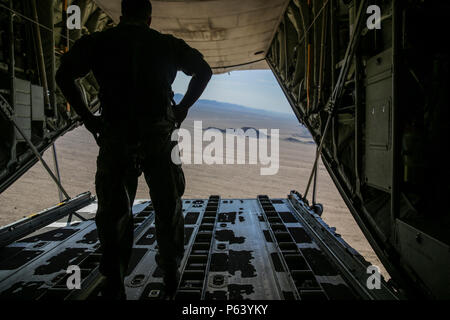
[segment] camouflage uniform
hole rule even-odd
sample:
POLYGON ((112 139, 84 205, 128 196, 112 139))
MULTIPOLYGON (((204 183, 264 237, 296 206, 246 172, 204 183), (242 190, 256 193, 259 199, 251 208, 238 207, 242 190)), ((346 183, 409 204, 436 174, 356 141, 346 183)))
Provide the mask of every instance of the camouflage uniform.
POLYGON ((184 250, 184 226, 181 197, 185 188, 185 181, 181 166, 174 164, 171 159, 171 152, 176 143, 171 141, 171 135, 176 126, 171 106, 172 93, 171 86, 179 69, 190 76, 195 73, 203 58, 198 51, 189 47, 184 41, 168 35, 164 35, 140 23, 121 23, 117 27, 81 38, 61 60, 61 67, 72 68, 69 73, 81 77, 92 71, 100 86, 101 113, 103 124, 98 141, 100 149, 97 161, 96 186, 98 205, 96 220, 99 237, 103 254, 100 269, 107 278, 110 285, 123 291, 123 280, 128 268, 133 242, 133 221, 131 209, 136 192, 138 176, 143 172, 150 191, 150 195, 155 211, 156 234, 159 250, 156 261, 163 270, 172 271, 178 267, 184 250))

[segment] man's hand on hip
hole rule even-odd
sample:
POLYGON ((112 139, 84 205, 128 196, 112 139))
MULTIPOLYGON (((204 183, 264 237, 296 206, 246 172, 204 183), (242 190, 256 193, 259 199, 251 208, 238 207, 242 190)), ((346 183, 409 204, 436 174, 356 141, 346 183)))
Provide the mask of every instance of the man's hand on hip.
POLYGON ((85 126, 87 130, 91 132, 98 144, 98 138, 103 126, 101 118, 99 116, 95 116, 93 115, 83 119, 83 121, 85 126))
POLYGON ((176 105, 173 110, 178 127, 180 127, 182 123, 186 118, 188 113, 189 108, 185 106, 180 105, 176 105))

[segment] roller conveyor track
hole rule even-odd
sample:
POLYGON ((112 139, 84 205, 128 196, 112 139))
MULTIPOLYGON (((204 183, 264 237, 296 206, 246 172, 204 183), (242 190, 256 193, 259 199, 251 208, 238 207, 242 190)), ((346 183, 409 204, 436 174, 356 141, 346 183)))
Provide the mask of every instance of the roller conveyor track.
MULTIPOLYGON (((368 263, 305 205, 294 192, 286 199, 271 199, 266 196, 259 196, 255 199, 222 199, 218 196, 212 196, 208 199, 183 200, 183 209, 185 220, 185 255, 181 263, 182 276, 175 300, 230 300, 324 300, 347 299, 391 299, 395 298, 384 282, 382 288, 373 292, 364 288, 368 263)), ((0 298, 33 300, 98 299, 99 260, 101 255, 93 216, 96 210, 96 202, 76 212, 91 219, 84 221, 75 221, 65 227, 63 222, 54 223, 1 249, 0 254, 0 298), (67 290, 66 282, 69 275, 66 271, 69 265, 78 265, 81 270, 81 290, 67 290)), ((135 242, 128 272, 125 282, 128 300, 158 300, 165 296, 161 270, 155 264, 157 242, 155 238, 154 212, 150 201, 136 201, 133 210, 135 218, 135 242)))

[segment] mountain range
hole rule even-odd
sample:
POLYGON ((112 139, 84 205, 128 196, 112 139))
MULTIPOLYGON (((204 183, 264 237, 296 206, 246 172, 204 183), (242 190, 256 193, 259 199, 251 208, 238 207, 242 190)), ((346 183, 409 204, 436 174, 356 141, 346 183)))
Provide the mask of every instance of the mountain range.
MULTIPOLYGON (((292 119, 292 115, 286 113, 271 111, 243 106, 241 105, 205 99, 200 99, 194 104, 194 108, 191 110, 195 110, 198 112, 210 111, 219 112, 224 112, 243 113, 247 114, 252 115, 252 114, 260 116, 275 117, 280 119, 284 119, 288 120, 292 119), (215 110, 211 110, 212 107, 215 110)), ((183 99, 183 95, 179 94, 175 94, 174 97, 175 102, 178 103, 183 99)))

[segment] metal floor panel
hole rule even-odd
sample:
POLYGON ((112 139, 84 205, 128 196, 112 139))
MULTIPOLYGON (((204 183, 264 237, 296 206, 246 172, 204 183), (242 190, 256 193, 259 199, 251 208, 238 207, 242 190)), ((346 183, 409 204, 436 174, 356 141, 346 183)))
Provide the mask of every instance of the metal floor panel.
MULTIPOLYGON (((350 299, 369 298, 358 290, 358 279, 350 277, 340 263, 332 258, 333 254, 318 238, 314 228, 323 229, 331 238, 334 246, 342 247, 346 254, 341 260, 350 259, 349 265, 363 273, 365 265, 362 257, 341 239, 316 215, 312 221, 301 216, 306 214, 312 217, 312 213, 304 213, 292 193, 289 199, 270 199, 266 196, 259 196, 254 199, 221 199, 217 196, 212 196, 208 199, 183 200, 183 210, 185 218, 185 254, 181 263, 182 278, 175 299, 235 300, 330 299, 350 299), (297 208, 292 204, 295 200, 297 208)), ((94 203, 76 212, 91 219, 72 222, 69 226, 62 220, 5 247, 0 249, 0 298, 19 299, 70 299, 83 296, 80 292, 99 275, 98 270, 100 255, 94 217, 97 205, 94 203), (66 286, 68 265, 79 265, 81 270, 82 290, 68 290, 66 286)), ((164 293, 161 270, 156 266, 155 259, 157 244, 155 237, 154 214, 150 200, 137 200, 133 208, 135 223, 135 243, 127 276, 125 280, 127 300, 161 299, 164 293)), ((95 291, 86 298, 97 298, 95 291)))

